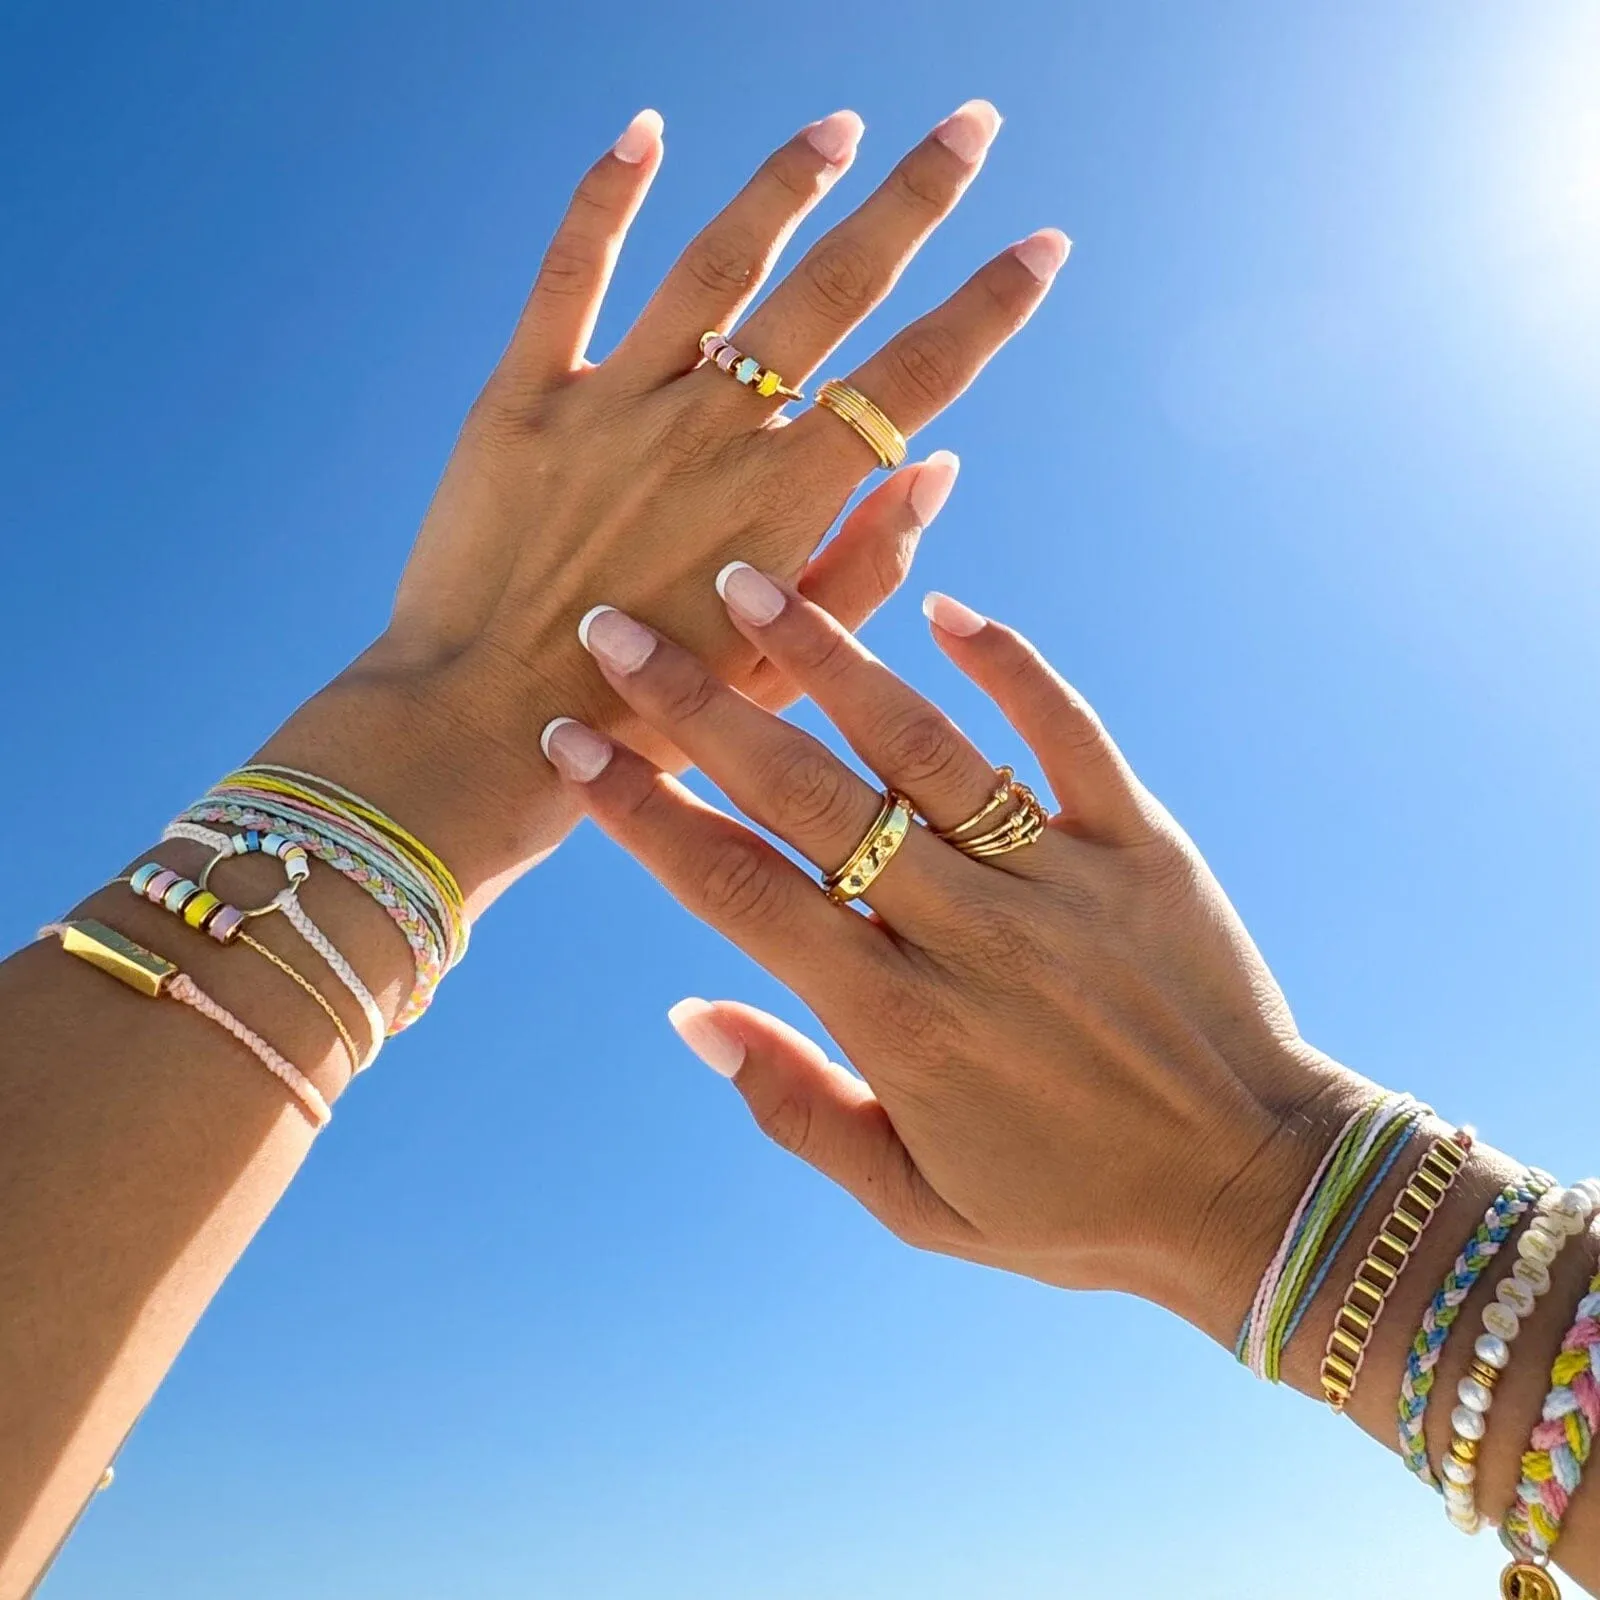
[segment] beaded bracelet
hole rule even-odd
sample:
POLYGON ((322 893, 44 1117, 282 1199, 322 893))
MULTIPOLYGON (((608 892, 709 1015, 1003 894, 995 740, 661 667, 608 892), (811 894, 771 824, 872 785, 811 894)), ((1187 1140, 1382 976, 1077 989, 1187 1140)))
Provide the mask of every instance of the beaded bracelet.
POLYGON ((1425 1429, 1426 1414, 1438 1364, 1446 1342, 1470 1292, 1526 1211, 1554 1183, 1546 1173, 1533 1173, 1503 1188, 1460 1253, 1426 1311, 1410 1348, 1398 1402, 1400 1455, 1408 1468, 1428 1486, 1440 1487, 1429 1460, 1425 1429))
POLYGON ((1409 1096, 1384 1093, 1375 1096, 1349 1118, 1328 1148, 1288 1222, 1278 1250, 1266 1267, 1236 1344, 1235 1356, 1261 1379, 1279 1382, 1283 1352, 1337 1251, 1425 1110, 1409 1096), (1330 1250, 1329 1237, 1342 1215, 1346 1219, 1330 1250))
POLYGON ((324 1097, 308 1077, 257 1034, 204 991, 175 964, 92 918, 45 924, 38 937, 58 937, 65 952, 108 973, 147 998, 169 997, 194 1009, 238 1040, 287 1088, 319 1130, 331 1120, 331 1111, 324 1097))
POLYGON ((1451 1136, 1435 1139, 1411 1176, 1357 1268, 1333 1322, 1319 1374, 1323 1395, 1331 1408, 1342 1413, 1353 1394, 1373 1332, 1396 1282, 1466 1159, 1474 1138, 1471 1130, 1464 1127, 1451 1136))
POLYGON ((1441 1467, 1446 1514, 1454 1527, 1465 1533, 1476 1533, 1484 1522, 1476 1504, 1476 1461, 1499 1378, 1510 1362, 1511 1350, 1523 1323, 1551 1283, 1549 1270, 1567 1239, 1583 1232, 1594 1203, 1582 1187, 1551 1189, 1541 1196, 1526 1230, 1517 1240, 1517 1259, 1508 1275, 1496 1285, 1495 1297, 1481 1312, 1483 1331, 1474 1344, 1474 1358, 1458 1386, 1458 1404, 1451 1414, 1451 1441, 1441 1467))
MULTIPOLYGON (((1551 1368, 1551 1384, 1522 1460, 1522 1473, 1512 1505, 1503 1521, 1500 1538, 1515 1559, 1502 1578, 1502 1591, 1531 1594, 1559 1592, 1545 1570, 1572 1496, 1579 1489, 1600 1419, 1600 1271, 1591 1278, 1551 1368)), ((1573 1234, 1582 1233, 1600 1201, 1600 1182, 1588 1178, 1567 1193, 1580 1195, 1589 1205, 1573 1234)))

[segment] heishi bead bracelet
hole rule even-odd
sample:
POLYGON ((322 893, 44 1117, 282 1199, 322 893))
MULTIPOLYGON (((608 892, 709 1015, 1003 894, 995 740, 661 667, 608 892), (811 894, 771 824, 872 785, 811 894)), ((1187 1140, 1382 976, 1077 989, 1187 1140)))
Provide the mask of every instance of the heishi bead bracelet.
POLYGON ((1472 1130, 1463 1127, 1453 1135, 1436 1138, 1417 1166, 1357 1268, 1334 1320, 1318 1375, 1324 1397, 1331 1408, 1342 1413, 1354 1392, 1373 1332, 1397 1280, 1467 1158, 1473 1142, 1472 1130))
POLYGON ((1440 1485, 1429 1460, 1425 1428, 1427 1410, 1435 1380, 1435 1371, 1447 1340, 1472 1289, 1530 1207, 1555 1183, 1547 1173, 1532 1172, 1503 1188, 1463 1248, 1425 1312, 1409 1351, 1398 1402, 1400 1452, 1406 1465, 1422 1482, 1439 1489, 1440 1485))
POLYGON ((45 925, 39 932, 39 938, 57 937, 65 952, 105 972, 143 996, 154 998, 165 996, 189 1006, 238 1040, 285 1086, 317 1128, 325 1127, 331 1119, 331 1111, 323 1095, 303 1072, 201 988, 175 964, 94 919, 75 919, 45 925))
POLYGON ((1551 1285, 1550 1269, 1567 1240, 1584 1232, 1594 1202, 1581 1187, 1546 1190, 1517 1243, 1517 1261, 1496 1286, 1494 1299, 1481 1312, 1482 1332, 1475 1342, 1473 1359, 1458 1386, 1458 1404, 1451 1414, 1451 1441, 1441 1466, 1446 1516, 1462 1533, 1476 1533, 1484 1523, 1476 1501, 1476 1463, 1499 1378, 1507 1366, 1522 1324, 1551 1285))

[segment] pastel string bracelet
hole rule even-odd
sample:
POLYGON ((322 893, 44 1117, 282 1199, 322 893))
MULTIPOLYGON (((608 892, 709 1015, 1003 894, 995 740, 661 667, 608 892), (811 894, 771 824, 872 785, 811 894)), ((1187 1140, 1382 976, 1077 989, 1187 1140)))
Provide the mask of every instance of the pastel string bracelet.
MULTIPOLYGON (((1579 1489, 1600 1423, 1600 1274, 1599 1270, 1591 1277, 1551 1369, 1551 1384, 1522 1460, 1522 1474, 1512 1505, 1503 1521, 1500 1538, 1515 1560, 1502 1576, 1502 1593, 1529 1596, 1560 1595, 1546 1568, 1572 1497, 1579 1489)), ((1600 1182, 1588 1178, 1568 1193, 1579 1193, 1591 1204, 1578 1229, 1587 1230, 1588 1216, 1600 1201, 1600 1182)))
MULTIPOLYGON (((351 1047, 355 1073, 365 1070, 376 1057, 387 1032, 385 1020, 370 991, 348 961, 305 910, 297 895, 285 892, 276 897, 276 905, 298 934, 321 958, 360 1008, 371 1033, 370 1049, 363 1057, 351 1047)), ((253 830, 229 835, 191 823, 174 823, 164 831, 164 839, 198 843, 220 858, 264 850, 266 837, 253 830)))
POLYGON ((1486 1212, 1483 1219, 1465 1245, 1426 1310, 1409 1350, 1398 1401, 1398 1439, 1403 1462, 1425 1485, 1440 1487, 1429 1460, 1425 1430, 1426 1414, 1435 1381, 1435 1369, 1463 1305, 1479 1278, 1509 1237, 1520 1219, 1554 1181, 1545 1173, 1533 1173, 1504 1187, 1486 1212))
POLYGON ((148 998, 168 997, 194 1009, 243 1044, 290 1092, 318 1130, 331 1121, 331 1111, 319 1090, 306 1075, 169 961, 92 918, 46 924, 39 932, 39 938, 58 937, 65 952, 107 973, 148 998))
POLYGON ((1476 1501, 1476 1463, 1499 1377, 1509 1364, 1512 1348, 1524 1322, 1551 1285, 1550 1269, 1567 1240, 1585 1231, 1595 1198, 1581 1185, 1568 1189, 1549 1189, 1537 1202, 1533 1217, 1517 1241, 1517 1258, 1509 1274, 1496 1285, 1494 1298, 1481 1312, 1483 1332, 1474 1344, 1474 1358, 1458 1386, 1458 1404, 1451 1414, 1451 1442, 1441 1467, 1446 1514, 1453 1526, 1464 1533, 1475 1534, 1484 1523, 1476 1501))
POLYGON ((1261 1379, 1280 1381, 1282 1355, 1309 1301, 1306 1291, 1320 1282, 1335 1254, 1327 1245, 1342 1216, 1346 1221, 1335 1242, 1342 1243, 1423 1110, 1410 1096, 1382 1093, 1373 1097, 1349 1118, 1324 1155, 1289 1220, 1276 1254, 1267 1265, 1236 1345, 1236 1357, 1261 1379))

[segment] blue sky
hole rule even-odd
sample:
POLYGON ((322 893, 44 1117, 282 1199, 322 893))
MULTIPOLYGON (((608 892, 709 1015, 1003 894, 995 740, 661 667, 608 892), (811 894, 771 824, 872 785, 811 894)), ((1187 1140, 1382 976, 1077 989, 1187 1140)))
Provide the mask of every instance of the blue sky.
MULTIPOLYGON (((746 7, 286 4, 265 8, 10 5, 0 26, 2 530, 0 654, 8 695, 0 833, 29 867, 0 880, 0 935, 13 943, 123 859, 373 635, 461 414, 495 355, 572 180, 642 104, 665 113, 668 162, 628 248, 600 339, 616 336, 695 225, 795 126, 847 104, 867 119, 865 150, 829 217, 959 100, 989 95, 1009 119, 981 181, 853 351, 943 295, 982 257, 1038 225, 1062 225, 1077 244, 1048 306, 920 445, 959 450, 965 471, 917 575, 1027 629, 1094 701, 1233 892, 1316 1044, 1571 1178, 1592 1170, 1600 783, 1600 361, 1600 25, 1580 3, 882 4, 868 14, 746 7), (228 643, 196 669, 188 644, 201 620, 228 643), (286 606, 285 574, 305 573, 316 598, 286 606)), ((1263 1388, 1164 1313, 912 1255, 751 1129, 735 1096, 677 1045, 662 1012, 688 992, 795 1006, 587 829, 492 911, 432 1014, 361 1084, 193 1340, 44 1592, 47 1598, 804 1597, 1336 1594, 1494 1581, 1494 1549, 1460 1540, 1391 1459, 1303 1399, 1263 1388)), ((871 642, 1000 754, 1015 743, 928 643, 911 594, 872 624, 871 642)))

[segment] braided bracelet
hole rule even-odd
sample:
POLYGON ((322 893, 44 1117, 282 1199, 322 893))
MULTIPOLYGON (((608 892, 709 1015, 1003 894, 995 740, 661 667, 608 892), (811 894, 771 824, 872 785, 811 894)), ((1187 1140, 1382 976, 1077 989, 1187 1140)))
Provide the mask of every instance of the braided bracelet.
POLYGON ((1428 1486, 1440 1486, 1429 1461, 1425 1429, 1426 1414, 1441 1353, 1465 1301, 1488 1264, 1495 1257, 1521 1217, 1554 1182, 1544 1173, 1533 1173, 1504 1187, 1462 1250, 1424 1314, 1409 1351, 1398 1402, 1400 1452, 1407 1467, 1428 1486))
POLYGON ((1495 1286, 1495 1297, 1481 1312, 1483 1331, 1474 1345, 1474 1358, 1457 1388, 1459 1403, 1451 1413, 1451 1442, 1441 1467, 1446 1514, 1453 1526, 1470 1535, 1479 1531, 1483 1521, 1475 1500, 1476 1461, 1499 1378, 1509 1364, 1512 1347, 1525 1320, 1551 1285, 1549 1269, 1567 1240, 1584 1230, 1594 1202, 1580 1186, 1563 1190, 1549 1189, 1538 1201, 1533 1218, 1517 1242, 1517 1256, 1510 1273, 1495 1286))
POLYGON ((204 991, 171 962, 94 919, 79 919, 44 925, 38 937, 58 937, 65 952, 108 973, 147 998, 169 997, 192 1008, 236 1038, 289 1090, 319 1130, 331 1120, 331 1111, 324 1097, 308 1077, 257 1034, 204 991))

